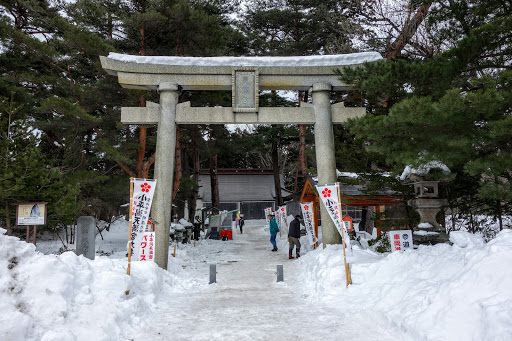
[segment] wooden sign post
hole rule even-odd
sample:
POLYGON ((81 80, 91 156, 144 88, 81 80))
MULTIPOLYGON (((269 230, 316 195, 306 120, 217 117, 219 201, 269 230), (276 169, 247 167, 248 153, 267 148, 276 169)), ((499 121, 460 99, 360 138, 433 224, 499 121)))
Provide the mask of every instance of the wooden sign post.
MULTIPOLYGON (((340 185, 339 181, 337 184, 338 196, 338 201, 339 209, 341 224, 342 224, 341 229, 342 239, 343 249, 344 261, 346 276, 346 285, 348 288, 348 285, 352 284, 351 278, 350 267, 349 263, 347 263, 346 256, 345 237, 346 239, 344 232, 343 220, 341 220, 342 215, 341 204, 340 185)), ((349 236, 346 237, 349 238, 349 236)))
POLYGON ((47 221, 47 202, 36 202, 34 203, 13 203, 16 207, 16 225, 26 225, 26 242, 29 243, 30 239, 30 226, 33 226, 33 244, 36 245, 37 229, 37 225, 46 225, 47 221))

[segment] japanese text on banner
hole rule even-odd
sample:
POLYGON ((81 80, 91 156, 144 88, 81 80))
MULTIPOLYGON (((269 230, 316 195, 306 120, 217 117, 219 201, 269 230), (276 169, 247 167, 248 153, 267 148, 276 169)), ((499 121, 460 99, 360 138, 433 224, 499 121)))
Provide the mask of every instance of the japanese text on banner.
POLYGON ((153 232, 145 232, 141 238, 141 242, 139 256, 136 260, 143 261, 154 261, 155 243, 155 233, 153 232))
POLYGON ((150 215, 150 211, 156 183, 156 180, 142 179, 137 179, 133 180, 133 192, 131 212, 132 226, 131 236, 132 254, 135 260, 140 260, 140 248, 143 235, 146 230, 147 225, 150 215))
POLYGON ((281 228, 286 229, 288 228, 287 221, 287 210, 286 206, 282 206, 280 207, 279 208, 280 213, 281 225, 280 223, 281 228))
POLYGON ((352 247, 350 243, 350 239, 348 234, 342 221, 340 209, 340 200, 338 196, 338 192, 337 185, 333 184, 334 185, 316 186, 320 198, 322 202, 325 206, 339 233, 343 237, 345 244, 347 257, 352 255, 352 247), (344 232, 344 236, 342 233, 342 228, 344 232))
POLYGON ((304 224, 306 229, 307 236, 310 243, 310 245, 314 245, 317 241, 314 230, 313 213, 313 204, 312 202, 308 202, 306 203, 301 203, 301 207, 302 211, 304 224))
POLYGON ((269 220, 268 216, 272 214, 272 209, 271 207, 267 207, 266 209, 265 207, 265 215, 266 223, 269 224, 269 220))

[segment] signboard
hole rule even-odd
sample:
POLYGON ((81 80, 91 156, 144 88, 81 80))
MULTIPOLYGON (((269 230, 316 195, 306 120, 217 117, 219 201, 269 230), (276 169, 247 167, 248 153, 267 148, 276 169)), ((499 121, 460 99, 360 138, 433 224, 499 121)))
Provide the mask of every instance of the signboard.
POLYGON ((272 215, 272 207, 269 207, 265 208, 265 215, 266 223, 269 224, 269 219, 268 217, 271 213, 272 215))
POLYGON ((283 228, 288 229, 287 218, 287 210, 286 206, 281 206, 279 209, 280 212, 281 224, 280 226, 283 228))
POLYGON ((303 217, 304 224, 306 229, 307 237, 309 241, 310 245, 314 245, 317 241, 317 239, 314 232, 313 209, 313 202, 308 202, 304 203, 300 203, 303 217))
POLYGON ((143 236, 146 231, 147 223, 149 219, 151 206, 156 184, 156 180, 142 179, 133 179, 133 196, 131 199, 131 234, 130 238, 132 247, 132 255, 136 261, 140 259, 140 248, 135 246, 141 245, 143 236))
POLYGON ((396 231, 390 231, 389 234, 390 241, 391 247, 392 252, 397 251, 403 251, 407 249, 413 249, 413 245, 412 232, 411 230, 398 230, 396 231))
POLYGON ((232 71, 232 100, 233 112, 258 112, 259 104, 259 74, 256 69, 249 67, 243 67, 240 69, 232 71))
POLYGON ((141 242, 139 246, 137 261, 153 261, 154 263, 155 240, 155 232, 144 232, 141 239, 141 242))
POLYGON ((46 207, 47 203, 22 203, 20 204, 16 204, 17 208, 16 213, 16 225, 46 225, 46 220, 47 212, 46 207))
POLYGON ((343 219, 342 219, 345 226, 345 229, 348 231, 352 231, 354 230, 353 225, 353 219, 349 216, 344 216, 343 219))
POLYGON ((346 255, 351 257, 352 253, 352 248, 350 243, 350 239, 341 218, 340 205, 340 201, 338 195, 338 191, 337 184, 331 184, 333 185, 317 186, 316 187, 319 194, 320 200, 325 206, 339 233, 342 237, 344 241, 346 249, 346 255), (342 229, 344 230, 342 233, 342 229))

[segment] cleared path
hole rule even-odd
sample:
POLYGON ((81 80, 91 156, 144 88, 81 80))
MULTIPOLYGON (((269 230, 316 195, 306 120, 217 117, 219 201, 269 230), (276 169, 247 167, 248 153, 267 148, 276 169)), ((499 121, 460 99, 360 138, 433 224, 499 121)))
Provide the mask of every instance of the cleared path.
POLYGON ((198 260, 191 259, 185 268, 191 275, 205 283, 170 293, 166 303, 161 305, 153 318, 153 325, 144 327, 133 339, 137 341, 156 340, 336 340, 392 340, 401 339, 373 328, 373 332, 351 321, 350 317, 339 310, 319 305, 308 304, 300 297, 296 275, 300 263, 296 260, 287 260, 287 248, 284 244, 285 236, 280 240, 284 247, 277 252, 272 252, 268 232, 261 226, 244 227, 244 234, 235 231, 234 240, 213 242, 211 249, 205 248, 206 257, 202 257, 198 260), (217 284, 208 285, 209 263, 217 263, 217 284), (276 283, 276 264, 283 264, 285 282, 276 283), (222 252, 212 246, 216 243, 226 243, 222 252))

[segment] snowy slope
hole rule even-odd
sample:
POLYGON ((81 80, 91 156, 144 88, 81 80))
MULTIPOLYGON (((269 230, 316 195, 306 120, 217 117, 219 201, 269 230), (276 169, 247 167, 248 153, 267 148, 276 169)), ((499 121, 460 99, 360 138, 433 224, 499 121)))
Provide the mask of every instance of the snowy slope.
MULTIPOLYGON (((279 238, 279 252, 271 253, 267 229, 247 222, 243 235, 235 234, 234 240, 228 242, 203 240, 195 245, 178 245, 177 258, 169 257, 169 271, 164 271, 151 263, 133 263, 131 278, 126 275, 126 261, 119 251, 110 257, 98 256, 92 261, 68 251, 59 256, 40 254, 32 245, 4 235, 5 229, 0 232, 0 340, 143 340, 145 335, 156 340, 180 339, 185 340, 275 340, 274 336, 289 336, 299 340, 349 340, 512 340, 512 230, 505 230, 487 244, 479 237, 463 232, 451 233, 452 245, 422 246, 417 250, 381 255, 368 250, 356 249, 351 264, 353 284, 346 288, 342 252, 338 245, 306 252, 299 260, 287 260, 286 236, 279 238), (212 262, 218 264, 219 284, 207 285, 207 265, 212 262), (275 283, 275 264, 285 264, 285 283, 275 283), (228 319, 227 323, 217 323, 220 316, 228 319), (254 319, 268 322, 263 324, 251 323, 254 319), (164 335, 167 330, 175 331, 173 335, 164 335), (127 289, 131 290, 130 296, 124 295, 127 289), (199 334, 186 334, 194 330, 199 334), (230 333, 226 326, 234 328, 230 333)), ((110 232, 104 232, 106 242, 110 232)))

